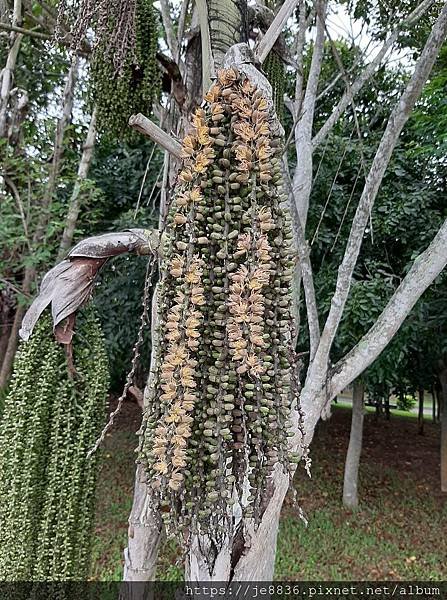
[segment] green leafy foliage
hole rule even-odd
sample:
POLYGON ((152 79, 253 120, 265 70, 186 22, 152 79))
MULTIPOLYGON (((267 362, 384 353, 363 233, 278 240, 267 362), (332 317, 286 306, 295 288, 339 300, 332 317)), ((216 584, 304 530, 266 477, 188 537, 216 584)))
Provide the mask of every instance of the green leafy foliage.
MULTIPOLYGON (((146 269, 146 260, 141 257, 125 257, 116 260, 104 270, 99 279, 95 294, 94 301, 105 337, 105 342, 110 364, 111 383, 114 388, 120 388, 130 367, 132 356, 132 352, 137 336, 139 324, 139 315, 142 311, 142 298, 146 269)), ((150 360, 150 331, 146 330, 144 343, 140 354, 141 358, 136 375, 136 383, 143 388, 148 371, 150 360)))

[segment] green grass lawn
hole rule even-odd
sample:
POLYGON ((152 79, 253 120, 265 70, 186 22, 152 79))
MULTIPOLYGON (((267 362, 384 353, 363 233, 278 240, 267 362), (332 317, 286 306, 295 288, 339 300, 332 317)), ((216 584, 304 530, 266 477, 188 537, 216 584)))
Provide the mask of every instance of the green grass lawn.
MULTIPOLYGON (((279 580, 394 580, 398 579, 447 580, 447 503, 439 488, 439 428, 427 422, 425 436, 417 435, 417 421, 393 416, 390 422, 376 420, 372 413, 366 416, 364 450, 362 458, 360 487, 361 509, 352 514, 341 506, 343 464, 349 433, 350 411, 345 408, 336 408, 330 421, 320 424, 312 445, 312 480, 300 468, 295 478, 298 500, 309 522, 307 528, 299 518, 297 508, 290 497, 286 499, 279 533, 275 577, 279 580)), ((127 405, 118 429, 107 438, 98 490, 98 502, 91 578, 97 580, 119 580, 122 573, 122 553, 127 537, 127 520, 131 505, 136 439, 133 433, 139 428, 138 411, 134 405, 127 405)), ((163 543, 156 579, 182 579, 182 558, 178 548, 173 541, 163 543)))
MULTIPOLYGON (((406 419, 416 419, 416 421, 418 417, 418 413, 412 412, 396 409, 390 409, 391 416, 396 417, 400 417, 406 419)), ((352 404, 348 402, 341 400, 334 406, 334 410, 343 409, 347 409, 351 410, 352 404)), ((368 413, 375 414, 377 409, 373 406, 365 405, 365 411, 368 413)))

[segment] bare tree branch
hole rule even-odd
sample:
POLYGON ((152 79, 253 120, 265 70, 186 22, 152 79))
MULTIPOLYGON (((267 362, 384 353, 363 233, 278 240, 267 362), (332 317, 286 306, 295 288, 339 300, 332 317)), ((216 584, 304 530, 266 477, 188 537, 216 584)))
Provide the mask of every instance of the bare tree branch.
MULTIPOLYGON (((58 177, 60 172, 62 159, 64 151, 64 146, 65 136, 67 128, 71 122, 73 110, 75 88, 79 73, 79 57, 74 55, 68 72, 63 95, 62 106, 62 113, 60 117, 57 121, 52 160, 49 175, 42 202, 42 208, 46 209, 50 207, 54 199, 58 177)), ((47 219, 43 219, 36 230, 36 239, 40 240, 43 236, 44 230, 47 224, 47 219)))
POLYGON ((317 29, 311 64, 300 116, 295 129, 295 141, 297 160, 297 166, 295 170, 292 187, 298 213, 303 231, 305 231, 312 180, 312 150, 311 146, 313 121, 316 98, 324 48, 326 5, 325 0, 316 0, 317 6, 316 10, 317 16, 317 29))
POLYGON ((262 64, 267 57, 281 33, 287 21, 292 14, 299 2, 299 0, 285 0, 267 31, 260 41, 256 50, 255 51, 255 58, 262 64))
POLYGON ((9 280, 2 277, 0 277, 0 281, 3 283, 12 290, 18 295, 22 295, 26 297, 30 297, 29 296, 28 294, 24 294, 22 290, 21 290, 12 283, 9 280))
POLYGON ((172 155, 177 158, 181 158, 181 152, 182 148, 180 143, 175 140, 149 119, 140 113, 139 114, 130 116, 129 125, 137 131, 147 136, 172 155))
POLYGON ((447 264, 447 220, 446 220, 426 250, 415 259, 412 266, 383 311, 375 323, 351 351, 333 367, 330 372, 329 401, 337 395, 370 365, 380 354, 396 333, 411 310, 423 293, 431 284, 447 264))
POLYGON ((177 60, 178 54, 178 44, 177 39, 175 35, 169 0, 160 0, 161 13, 162 17, 162 21, 167 43, 169 49, 174 60, 177 60))
POLYGON ((318 312, 313 277, 313 273, 310 258, 310 252, 308 243, 305 237, 296 206, 288 169, 283 169, 287 186, 289 190, 290 205, 292 214, 296 246, 299 260, 299 271, 297 279, 298 281, 302 280, 305 297, 310 346, 310 362, 314 358, 320 339, 320 332, 318 312))
POLYGON ((332 129, 349 104, 351 103, 352 99, 371 78, 374 73, 381 63, 384 57, 396 41, 405 27, 415 23, 431 6, 435 0, 424 0, 407 18, 400 22, 394 31, 384 42, 378 53, 346 91, 325 123, 314 137, 312 143, 313 149, 319 146, 332 129))
POLYGON ((307 23, 306 22, 306 13, 305 2, 301 0, 299 6, 299 16, 298 31, 296 39, 296 47, 295 49, 297 66, 297 70, 295 86, 294 118, 294 122, 298 121, 301 110, 303 89, 304 71, 304 49, 306 34, 307 23))
POLYGON ((348 76, 340 55, 335 44, 330 35, 326 25, 325 24, 326 33, 331 46, 331 50, 341 75, 345 83, 346 87, 351 99, 351 103, 352 111, 359 144, 359 150, 361 163, 364 174, 366 178, 366 169, 363 148, 363 139, 357 114, 356 104, 352 92, 348 76))
POLYGON ((410 80, 391 114, 366 180, 364 188, 354 217, 344 256, 340 266, 335 291, 331 301, 331 305, 314 362, 309 368, 307 378, 315 378, 315 371, 323 372, 326 367, 330 350, 338 328, 349 292, 353 273, 360 250, 366 226, 376 197, 391 156, 400 134, 416 102, 420 95, 445 38, 447 30, 447 4, 445 4, 430 34, 410 80))
POLYGON ((3 173, 2 176, 5 183, 10 189, 15 199, 18 210, 21 218, 23 230, 25 235, 27 245, 29 250, 31 250, 31 246, 29 234, 28 230, 28 226, 22 201, 17 187, 12 179, 3 173))
MULTIPOLYGON (((7 138, 8 132, 8 106, 13 80, 13 75, 16 64, 21 42, 23 38, 23 34, 12 31, 10 38, 10 45, 5 66, 2 70, 0 76, 0 138, 7 138)), ((12 27, 19 27, 21 20, 21 0, 14 1, 14 9, 12 23, 12 27)))
POLYGON ((39 39, 46 40, 53 39, 50 35, 21 27, 11 25, 4 23, 0 23, 0 30, 15 32, 32 37, 39 39))
POLYGON ((54 8, 50 6, 43 0, 39 0, 39 4, 41 5, 43 9, 51 19, 55 23, 57 19, 57 13, 54 9, 54 8))
POLYGON ((317 98, 317 102, 320 100, 330 92, 335 86, 342 76, 342 72, 339 72, 327 85, 323 90, 323 91, 318 94, 317 98))
POLYGON ((73 189, 69 203, 66 221, 58 253, 58 260, 61 260, 68 250, 72 243, 75 229, 81 206, 81 194, 82 184, 87 177, 93 155, 93 151, 95 142, 96 130, 96 110, 94 108, 90 121, 85 143, 83 147, 83 151, 79 165, 77 176, 73 189))

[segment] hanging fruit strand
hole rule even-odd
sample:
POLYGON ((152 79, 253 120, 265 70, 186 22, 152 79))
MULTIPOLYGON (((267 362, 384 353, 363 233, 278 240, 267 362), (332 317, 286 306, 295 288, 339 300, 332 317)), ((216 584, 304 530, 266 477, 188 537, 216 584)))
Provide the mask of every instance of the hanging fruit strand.
POLYGON ((122 393, 118 399, 116 408, 109 415, 108 420, 94 444, 89 450, 87 454, 87 458, 91 457, 103 443, 108 432, 113 426, 115 418, 121 410, 130 388, 134 383, 134 379, 138 364, 141 348, 144 342, 144 335, 150 323, 149 307, 150 305, 150 292, 152 288, 154 276, 157 267, 157 263, 155 254, 151 254, 147 262, 142 301, 142 311, 140 317, 140 323, 135 344, 133 348, 133 352, 130 370, 128 371, 122 393))
POLYGON ((284 120, 284 95, 286 91, 286 71, 284 63, 280 56, 273 50, 271 50, 263 64, 263 69, 267 78, 272 86, 274 106, 278 118, 282 123, 284 120))
POLYGON ((290 218, 282 188, 281 164, 282 140, 277 130, 273 107, 250 81, 234 69, 226 69, 219 72, 217 81, 205 97, 205 103, 193 115, 191 131, 183 139, 183 161, 168 220, 159 288, 159 325, 160 347, 156 360, 151 402, 146 406, 140 437, 139 456, 147 471, 154 499, 161 508, 162 517, 170 533, 185 531, 206 533, 218 546, 234 525, 233 503, 241 505, 244 516, 260 521, 269 479, 280 462, 287 473, 290 467, 289 442, 292 405, 298 401, 293 380, 291 324, 292 318, 291 282, 296 258, 291 249, 292 236, 290 218))
POLYGON ((156 11, 151 0, 122 0, 118 2, 80 0, 77 13, 63 2, 59 6, 58 20, 59 24, 58 31, 59 38, 64 38, 66 29, 70 31, 71 49, 75 52, 79 51, 87 37, 93 32, 92 53, 90 63, 90 85, 89 92, 91 104, 96 107, 98 131, 119 139, 131 139, 136 135, 128 126, 128 121, 131 115, 136 113, 151 114, 152 105, 159 92, 160 86, 160 75, 156 60, 159 24, 156 11))
POLYGON ((69 377, 65 352, 53 338, 51 319, 46 315, 39 321, 30 340, 22 344, 15 365, 15 369, 0 426, 0 537, 3 543, 0 558, 0 579, 4 581, 78 581, 87 579, 90 563, 90 551, 93 520, 97 460, 86 460, 86 453, 93 443, 103 421, 108 388, 108 368, 103 336, 96 315, 89 309, 79 316, 77 334, 74 339, 73 349, 77 378, 69 377))

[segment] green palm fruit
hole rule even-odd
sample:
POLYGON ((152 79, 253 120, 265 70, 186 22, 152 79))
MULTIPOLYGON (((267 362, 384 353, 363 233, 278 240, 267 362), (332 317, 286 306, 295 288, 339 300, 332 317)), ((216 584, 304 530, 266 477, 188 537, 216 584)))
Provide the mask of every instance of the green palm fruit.
POLYGON ((140 437, 139 460, 145 465, 155 501, 163 505, 163 519, 170 532, 189 531, 206 533, 217 545, 234 525, 231 506, 243 498, 249 471, 250 501, 242 509, 259 523, 268 491, 268 481, 278 461, 286 471, 290 468, 288 441, 291 405, 297 400, 296 388, 290 384, 294 370, 292 340, 292 301, 290 281, 284 280, 295 260, 290 244, 290 217, 279 178, 282 144, 281 131, 271 105, 248 79, 233 69, 219 71, 217 81, 205 97, 205 104, 194 113, 191 132, 183 140, 183 160, 167 222, 165 251, 161 266, 158 356, 140 437))
POLYGON ((108 385, 108 367, 103 338, 99 324, 92 311, 88 310, 79 317, 79 323, 73 346, 73 356, 76 373, 74 377, 69 374, 65 352, 53 338, 51 320, 48 315, 40 320, 29 342, 22 343, 17 357, 0 427, 0 538, 3 542, 0 557, 0 580, 7 581, 27 580, 62 581, 87 579, 90 562, 90 546, 93 520, 97 456, 87 460, 87 452, 93 445, 103 422, 108 385))

